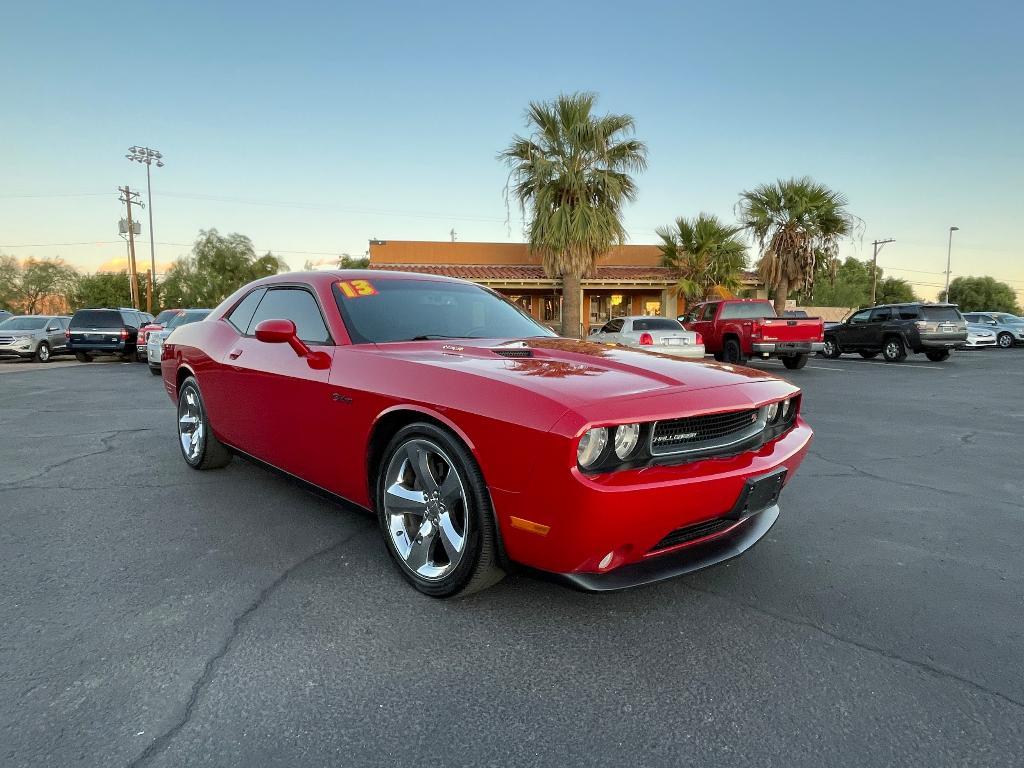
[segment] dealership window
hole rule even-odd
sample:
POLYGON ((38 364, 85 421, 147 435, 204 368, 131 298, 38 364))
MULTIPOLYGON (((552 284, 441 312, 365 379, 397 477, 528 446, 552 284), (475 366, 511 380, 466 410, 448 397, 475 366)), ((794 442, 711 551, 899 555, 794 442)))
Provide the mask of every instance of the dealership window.
POLYGON ((543 322, 552 322, 557 323, 561 321, 561 297, 558 295, 543 296, 543 322))
POLYGON ((507 296, 508 300, 528 314, 532 314, 532 296, 528 295, 519 295, 511 294, 507 296))
POLYGON ((631 307, 631 297, 620 294, 613 294, 610 298, 610 318, 629 316, 631 307))
POLYGON ((643 314, 646 316, 658 316, 662 314, 662 303, 660 299, 648 298, 643 301, 643 314))

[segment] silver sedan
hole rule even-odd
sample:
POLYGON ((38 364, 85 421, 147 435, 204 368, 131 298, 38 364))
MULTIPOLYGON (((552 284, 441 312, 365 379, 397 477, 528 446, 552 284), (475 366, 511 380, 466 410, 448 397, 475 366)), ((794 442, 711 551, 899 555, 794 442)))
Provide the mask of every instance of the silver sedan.
POLYGON ((613 319, 587 337, 589 341, 608 344, 619 344, 640 350, 656 352, 680 357, 700 359, 705 355, 703 340, 699 333, 687 330, 675 319, 662 317, 640 316, 630 316, 613 319))

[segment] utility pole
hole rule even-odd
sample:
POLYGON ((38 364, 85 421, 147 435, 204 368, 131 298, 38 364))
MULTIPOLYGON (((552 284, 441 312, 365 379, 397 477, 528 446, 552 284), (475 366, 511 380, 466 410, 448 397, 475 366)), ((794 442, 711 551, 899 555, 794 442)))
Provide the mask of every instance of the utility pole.
MULTIPOLYGON (((147 200, 149 208, 149 229, 151 249, 151 280, 155 278, 155 249, 150 172, 150 167, 154 162, 159 167, 163 167, 162 154, 158 151, 147 147, 131 146, 125 157, 131 161, 138 162, 146 165, 147 171, 147 200)), ((153 311, 152 300, 152 289, 151 284, 147 294, 147 310, 151 315, 153 311)))
POLYGON ((874 306, 876 302, 877 272, 877 256, 879 251, 884 244, 895 242, 894 238, 890 238, 883 240, 879 240, 873 241, 872 277, 871 300, 871 305, 874 306))
POLYGON ((943 300, 948 303, 949 301, 949 289, 951 266, 951 253, 952 233, 959 230, 959 227, 955 226, 951 226, 949 229, 949 236, 947 254, 947 266, 945 278, 945 286, 943 300))
POLYGON ((453 227, 450 231, 451 241, 452 243, 456 242, 456 236, 457 234, 453 227))
POLYGON ((129 255, 130 284, 132 295, 133 307, 138 310, 141 304, 135 254, 134 231, 132 216, 132 204, 145 207, 139 200, 139 193, 133 192, 126 186, 117 188, 120 194, 119 200, 127 206, 127 212, 129 255))

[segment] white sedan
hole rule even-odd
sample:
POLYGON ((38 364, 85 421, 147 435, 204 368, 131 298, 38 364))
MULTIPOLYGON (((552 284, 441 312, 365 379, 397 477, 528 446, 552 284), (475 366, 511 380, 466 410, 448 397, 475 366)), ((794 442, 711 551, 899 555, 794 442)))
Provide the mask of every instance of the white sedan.
POLYGON ((639 316, 629 316, 613 319, 587 337, 589 341, 608 344, 619 344, 642 350, 657 352, 674 356, 699 359, 704 357, 705 351, 702 336, 698 333, 686 330, 677 320, 663 317, 639 316))

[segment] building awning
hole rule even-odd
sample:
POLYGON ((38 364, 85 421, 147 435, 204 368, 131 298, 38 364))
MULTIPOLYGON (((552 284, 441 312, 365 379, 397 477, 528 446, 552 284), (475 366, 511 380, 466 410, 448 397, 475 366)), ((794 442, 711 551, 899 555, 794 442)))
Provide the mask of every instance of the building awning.
MULTIPOLYGON (((537 265, 443 264, 370 264, 371 269, 414 272, 464 279, 491 286, 534 288, 560 288, 562 282, 558 279, 546 276, 542 267, 537 265)), ((621 266, 599 265, 591 276, 585 278, 582 282, 584 288, 612 287, 624 287, 664 289, 674 286, 677 281, 670 268, 658 266, 621 266)), ((744 273, 744 283, 756 283, 756 274, 744 273)))

